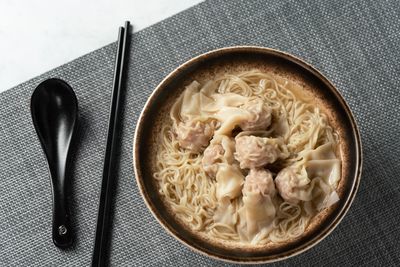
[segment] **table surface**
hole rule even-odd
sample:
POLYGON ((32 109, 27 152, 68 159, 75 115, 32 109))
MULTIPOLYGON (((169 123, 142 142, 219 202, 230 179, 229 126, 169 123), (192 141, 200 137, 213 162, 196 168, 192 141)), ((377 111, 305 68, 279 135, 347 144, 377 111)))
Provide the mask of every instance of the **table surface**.
POLYGON ((113 1, 105 0, 64 0, 60 1, 42 0, 25 0, 21 1, 1 0, 0 6, 0 93, 42 73, 110 43, 117 39, 117 28, 126 20, 130 20, 134 27, 134 31, 138 31, 200 2, 202 0, 148 0, 144 1, 120 0, 113 1))
MULTIPOLYGON (((133 137, 139 114, 152 91, 176 67, 195 56, 217 48, 238 45, 266 46, 295 55, 320 70, 338 89, 352 110, 361 132, 364 159, 361 183, 356 197, 349 211, 335 230, 320 243, 306 252, 276 264, 283 266, 400 266, 400 208, 400 160, 400 90, 400 49, 400 6, 397 0, 373 1, 341 0, 329 1, 309 0, 305 1, 289 0, 253 1, 212 0, 204 2, 132 35, 129 61, 134 63, 127 68, 127 87, 121 120, 121 144, 115 177, 117 184, 109 253, 112 266, 230 266, 193 252, 176 240, 164 230, 146 207, 135 181, 132 164, 133 137)), ((0 95, 0 266, 90 266, 101 183, 116 46, 115 42, 25 82, 0 95), (72 250, 58 250, 51 241, 51 219, 52 207, 50 179, 47 165, 32 123, 29 100, 35 87, 48 77, 61 77, 73 87, 79 101, 80 120, 76 148, 71 169, 71 217, 77 239, 72 250)))

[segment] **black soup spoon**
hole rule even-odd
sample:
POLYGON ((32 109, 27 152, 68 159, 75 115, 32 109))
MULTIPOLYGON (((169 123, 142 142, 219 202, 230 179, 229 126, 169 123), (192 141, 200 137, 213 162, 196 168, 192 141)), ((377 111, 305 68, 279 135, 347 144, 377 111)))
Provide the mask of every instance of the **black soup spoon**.
POLYGON ((44 81, 37 86, 31 98, 31 112, 33 123, 46 156, 50 171, 53 190, 53 218, 52 235, 54 244, 58 247, 64 248, 69 246, 73 243, 67 200, 67 193, 68 179, 67 170, 69 158, 69 153, 72 140, 76 131, 78 120, 78 104, 76 96, 71 87, 62 80, 53 78, 44 81))

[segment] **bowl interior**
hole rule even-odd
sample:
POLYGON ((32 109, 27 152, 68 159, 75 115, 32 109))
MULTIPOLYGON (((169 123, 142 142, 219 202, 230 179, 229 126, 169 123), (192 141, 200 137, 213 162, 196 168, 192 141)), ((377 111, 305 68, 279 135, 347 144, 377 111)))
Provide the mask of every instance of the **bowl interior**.
POLYGON ((358 187, 361 164, 361 147, 359 135, 354 119, 346 103, 331 83, 322 75, 308 64, 290 55, 271 49, 255 47, 234 47, 213 51, 190 60, 178 68, 163 80, 153 93, 146 104, 137 125, 134 146, 134 162, 137 182, 147 205, 157 219, 165 229, 177 238, 194 249, 213 257, 234 262, 268 262, 286 258, 301 252, 311 247, 330 233, 343 217, 349 207, 358 187), (202 233, 197 233, 178 220, 172 211, 159 193, 158 186, 153 176, 156 151, 158 144, 158 133, 164 120, 168 120, 170 107, 188 84, 195 80, 201 83, 222 73, 248 70, 254 68, 279 75, 296 82, 304 87, 305 93, 313 96, 316 104, 327 114, 330 122, 339 134, 342 165, 342 176, 338 188, 340 199, 338 203, 325 210, 312 219, 304 234, 297 238, 284 243, 252 246, 223 241, 215 240, 202 233))

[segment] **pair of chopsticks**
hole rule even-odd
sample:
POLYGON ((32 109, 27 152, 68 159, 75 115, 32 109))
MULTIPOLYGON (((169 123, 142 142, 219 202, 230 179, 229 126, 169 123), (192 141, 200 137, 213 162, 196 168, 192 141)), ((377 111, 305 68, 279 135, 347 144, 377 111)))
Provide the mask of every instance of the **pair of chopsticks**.
POLYGON ((123 86, 124 72, 126 61, 126 56, 128 47, 128 38, 130 25, 129 21, 125 21, 125 26, 119 28, 117 55, 115 64, 112 95, 108 130, 107 143, 104 161, 103 175, 101 189, 101 193, 99 203, 95 241, 92 262, 92 266, 103 266, 107 265, 107 250, 109 246, 108 242, 111 219, 111 210, 113 198, 114 185, 115 169, 118 136, 119 116, 121 105, 121 91, 123 86))

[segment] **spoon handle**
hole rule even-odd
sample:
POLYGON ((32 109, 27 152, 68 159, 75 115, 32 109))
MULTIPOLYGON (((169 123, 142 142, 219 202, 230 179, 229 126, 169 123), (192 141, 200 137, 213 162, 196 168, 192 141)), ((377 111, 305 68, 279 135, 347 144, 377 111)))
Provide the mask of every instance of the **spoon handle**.
POLYGON ((54 244, 59 247, 67 247, 71 245, 73 240, 68 207, 67 202, 67 192, 65 182, 65 178, 63 174, 57 175, 52 172, 53 198, 53 218, 52 235, 54 244))

